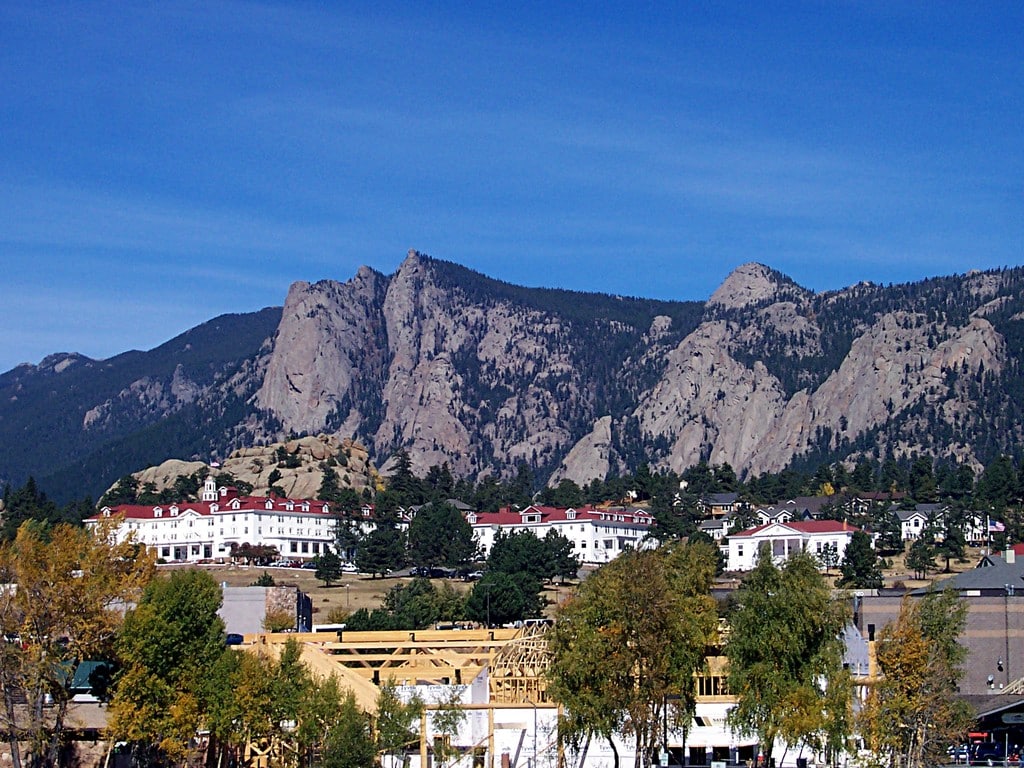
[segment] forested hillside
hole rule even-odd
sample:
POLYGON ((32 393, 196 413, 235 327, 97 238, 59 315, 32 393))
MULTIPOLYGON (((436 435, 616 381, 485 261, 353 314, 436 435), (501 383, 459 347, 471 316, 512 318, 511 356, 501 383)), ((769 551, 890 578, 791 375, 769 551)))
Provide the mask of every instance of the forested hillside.
POLYGON ((357 440, 386 473, 396 452, 404 450, 417 474, 447 463, 457 477, 511 476, 524 464, 540 486, 568 479, 580 485, 634 471, 643 464, 678 473, 701 462, 730 466, 743 478, 845 461, 852 468, 863 457, 876 462, 927 455, 980 469, 1001 454, 1020 460, 1024 423, 1024 272, 1021 268, 939 277, 904 285, 860 285, 816 294, 760 263, 739 266, 705 303, 664 301, 514 286, 412 250, 392 276, 363 267, 349 282, 294 283, 282 308, 216 318, 148 352, 129 352, 102 362, 66 353, 0 375, 0 481, 21 484, 31 475, 58 500, 99 494, 123 475, 170 458, 216 460, 238 447, 322 434, 357 440))

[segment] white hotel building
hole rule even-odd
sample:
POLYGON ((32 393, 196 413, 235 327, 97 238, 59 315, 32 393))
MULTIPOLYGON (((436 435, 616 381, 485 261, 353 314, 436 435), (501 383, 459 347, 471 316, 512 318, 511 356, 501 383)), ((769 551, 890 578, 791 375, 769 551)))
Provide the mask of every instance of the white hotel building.
POLYGON ((488 554, 499 531, 509 534, 514 531, 529 530, 542 540, 549 530, 555 530, 569 540, 576 555, 582 564, 601 564, 611 561, 628 549, 639 549, 646 545, 653 518, 646 510, 631 508, 559 508, 532 505, 520 510, 505 508, 496 512, 467 512, 466 517, 473 529, 474 535, 484 557, 488 554))
MULTIPOLYGON (((230 557, 232 545, 250 544, 276 547, 282 557, 292 559, 310 559, 328 550, 335 540, 336 519, 327 502, 269 497, 240 497, 234 489, 216 487, 214 480, 208 476, 199 502, 184 502, 165 505, 120 505, 105 508, 84 523, 94 525, 104 518, 117 517, 123 520, 118 529, 119 538, 133 532, 136 540, 154 551, 157 557, 169 562, 193 562, 230 557)), ((362 514, 370 516, 370 509, 363 509, 362 514)))
MULTIPOLYGON (((293 560, 309 560, 335 547, 337 518, 326 501, 239 496, 233 488, 218 488, 212 478, 207 477, 199 502, 182 502, 163 505, 119 505, 102 509, 84 523, 94 525, 104 518, 120 518, 119 537, 133 533, 136 540, 154 551, 157 557, 168 562, 195 562, 230 558, 233 545, 250 544, 276 547, 281 557, 293 560)), ((648 511, 632 508, 557 508, 532 505, 522 510, 503 509, 496 512, 464 512, 484 557, 488 554, 498 532, 529 530, 542 539, 550 529, 567 537, 581 563, 598 565, 616 559, 624 550, 645 547, 653 520, 648 511)), ((358 513, 363 536, 374 528, 373 508, 367 504, 358 513)))

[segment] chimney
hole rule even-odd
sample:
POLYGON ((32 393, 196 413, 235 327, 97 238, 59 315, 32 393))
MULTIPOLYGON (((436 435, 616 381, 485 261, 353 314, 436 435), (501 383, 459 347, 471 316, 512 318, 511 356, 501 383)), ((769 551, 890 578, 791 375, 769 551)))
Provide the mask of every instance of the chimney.
POLYGON ((1004 553, 1004 559, 1007 564, 1015 564, 1015 551, 1011 548, 1007 548, 1004 553))

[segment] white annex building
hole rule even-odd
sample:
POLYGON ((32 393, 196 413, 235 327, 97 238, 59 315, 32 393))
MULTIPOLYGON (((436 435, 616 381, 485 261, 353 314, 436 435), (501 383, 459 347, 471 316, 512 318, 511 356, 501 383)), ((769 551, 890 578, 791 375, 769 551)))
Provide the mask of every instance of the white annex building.
POLYGON ((267 497, 241 497, 234 489, 216 486, 213 478, 207 477, 199 502, 183 502, 166 505, 120 505, 102 508, 99 513, 85 521, 86 526, 94 525, 103 518, 117 517, 123 520, 117 531, 120 538, 134 532, 136 540, 154 551, 158 557, 169 562, 193 562, 229 557, 233 545, 250 544, 276 547, 281 556, 297 559, 310 559, 328 550, 335 540, 335 519, 327 502, 267 497))
MULTIPOLYGON (((231 557, 232 547, 247 544, 275 547, 283 559, 309 560, 335 547, 337 518, 326 501, 240 496, 234 488, 217 487, 212 477, 207 477, 199 502, 181 502, 162 505, 120 505, 103 508, 84 523, 94 525, 103 518, 120 518, 119 537, 131 533, 166 562, 196 562, 231 557)), ((499 531, 529 530, 541 539, 552 529, 569 539, 574 553, 583 564, 605 564, 627 550, 655 544, 647 538, 653 521, 648 511, 631 508, 562 508, 531 506, 521 510, 504 509, 494 513, 463 511, 485 558, 499 531)), ((364 535, 374 528, 373 509, 369 504, 354 514, 364 535)))
POLYGON ((465 515, 473 529, 474 535, 484 557, 488 554, 499 531, 506 534, 522 530, 530 531, 542 539, 551 529, 564 536, 571 543, 574 553, 583 564, 601 564, 611 561, 628 549, 640 549, 649 542, 648 535, 654 520, 648 511, 634 508, 561 508, 532 505, 519 510, 507 508, 494 512, 470 512, 465 515))
POLYGON ((842 560, 851 537, 859 529, 845 522, 830 520, 804 520, 806 521, 773 522, 733 534, 728 537, 726 569, 732 571, 748 571, 754 568, 762 546, 767 546, 774 560, 779 564, 793 554, 804 551, 821 558, 827 546, 833 553, 837 563, 842 560))

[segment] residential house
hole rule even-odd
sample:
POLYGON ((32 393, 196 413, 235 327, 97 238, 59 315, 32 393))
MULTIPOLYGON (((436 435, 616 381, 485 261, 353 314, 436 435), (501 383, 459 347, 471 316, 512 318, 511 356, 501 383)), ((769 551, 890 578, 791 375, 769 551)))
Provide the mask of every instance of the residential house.
POLYGON ((838 562, 842 560, 851 537, 859 529, 845 522, 830 520, 801 520, 785 522, 773 522, 729 535, 727 543, 727 560, 726 569, 732 571, 748 571, 753 569, 762 547, 766 547, 773 558, 780 563, 797 552, 806 551, 821 558, 828 547, 838 562))
POLYGON ((731 516, 740 506, 739 494, 735 492, 729 492, 727 493, 714 493, 705 495, 700 502, 703 517, 719 518, 731 516))

